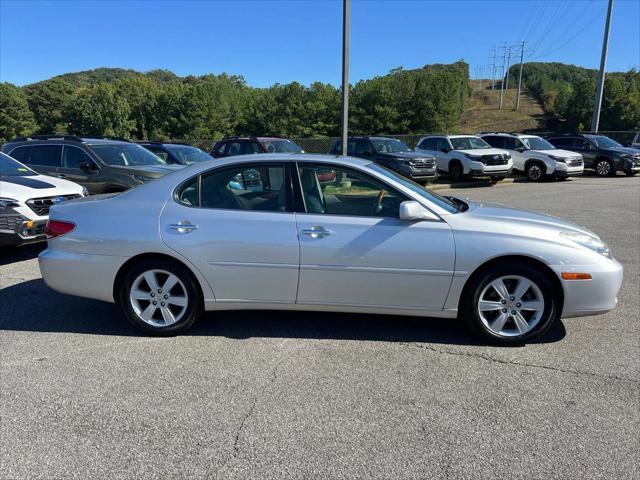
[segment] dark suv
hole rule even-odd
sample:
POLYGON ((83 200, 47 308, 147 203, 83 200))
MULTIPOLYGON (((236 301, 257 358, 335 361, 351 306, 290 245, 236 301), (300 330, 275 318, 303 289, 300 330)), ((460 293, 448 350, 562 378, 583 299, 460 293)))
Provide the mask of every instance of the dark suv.
POLYGON ((238 155, 264 153, 304 153, 301 147, 293 142, 287 139, 275 137, 227 137, 215 143, 212 150, 211 155, 216 158, 238 155))
POLYGON ((28 137, 19 137, 2 146, 2 151, 41 174, 65 178, 86 187, 90 194, 110 193, 123 191, 162 176, 183 167, 169 164, 144 148, 127 140, 111 138, 84 138, 66 135, 39 135, 28 137))
POLYGON ((637 174, 640 170, 640 154, 637 150, 623 146, 614 140, 604 135, 583 133, 585 134, 556 134, 547 136, 547 140, 556 147, 580 153, 584 159, 584 167, 593 169, 598 176, 616 175, 617 171, 621 171, 630 176, 637 174))
POLYGON ((167 142, 138 142, 138 144, 149 150, 169 164, 186 165, 190 165, 207 161, 214 160, 211 156, 200 149, 187 144, 167 142))
MULTIPOLYGON (((404 143, 394 138, 386 137, 348 137, 347 155, 371 160, 407 177, 416 180, 432 179, 437 177, 437 169, 435 157, 414 152, 404 143)), ((341 141, 337 140, 329 153, 337 155, 341 153, 341 141)))

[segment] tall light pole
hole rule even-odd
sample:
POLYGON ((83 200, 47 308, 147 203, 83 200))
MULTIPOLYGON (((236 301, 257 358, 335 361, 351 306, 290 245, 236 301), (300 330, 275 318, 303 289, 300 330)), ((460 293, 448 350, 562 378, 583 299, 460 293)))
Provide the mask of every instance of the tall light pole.
POLYGON ((613 4, 613 0, 609 0, 605 28, 599 75, 595 99, 594 108, 591 126, 591 131, 597 134, 599 127, 599 120, 604 86, 606 61, 608 46, 612 12, 613 4))
POLYGON ((504 75, 506 63, 506 42, 503 43, 505 43, 504 47, 500 47, 504 49, 502 63, 501 67, 502 69, 501 84, 500 93, 499 108, 501 111, 503 107, 504 87, 505 83, 504 79, 504 75))
POLYGON ((341 124, 341 154, 346 157, 347 154, 348 122, 349 82, 349 39, 350 17, 350 0, 343 0, 343 20, 342 65, 342 101, 341 124))

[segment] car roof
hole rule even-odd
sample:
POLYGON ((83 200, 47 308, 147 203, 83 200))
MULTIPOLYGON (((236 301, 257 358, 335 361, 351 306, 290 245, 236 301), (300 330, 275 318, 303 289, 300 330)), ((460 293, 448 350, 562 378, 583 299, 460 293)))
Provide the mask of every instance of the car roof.
POLYGON ((322 154, 268 153, 258 155, 254 154, 239 155, 227 157, 223 160, 218 160, 218 163, 231 165, 237 162, 249 162, 253 163, 290 161, 311 162, 322 162, 339 163, 344 165, 363 166, 370 164, 371 161, 354 157, 328 154, 322 154))

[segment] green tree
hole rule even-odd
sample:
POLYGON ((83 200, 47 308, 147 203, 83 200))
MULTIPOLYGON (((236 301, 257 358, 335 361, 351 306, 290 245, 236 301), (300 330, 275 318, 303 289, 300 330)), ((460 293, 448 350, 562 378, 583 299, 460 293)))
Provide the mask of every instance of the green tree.
POLYGON ((3 143, 17 136, 33 134, 37 127, 33 114, 29 109, 28 103, 25 94, 17 87, 9 83, 0 83, 0 143, 3 143))
POLYGON ((68 128, 67 111, 75 89, 73 85, 60 78, 53 78, 53 79, 27 86, 24 88, 29 106, 35 117, 38 127, 39 133, 66 133, 68 128))
POLYGON ((80 88, 74 95, 69 111, 69 127, 70 133, 92 136, 114 136, 129 137, 134 129, 134 122, 130 120, 131 110, 126 100, 119 93, 114 84, 104 83, 99 83, 91 86, 80 88))

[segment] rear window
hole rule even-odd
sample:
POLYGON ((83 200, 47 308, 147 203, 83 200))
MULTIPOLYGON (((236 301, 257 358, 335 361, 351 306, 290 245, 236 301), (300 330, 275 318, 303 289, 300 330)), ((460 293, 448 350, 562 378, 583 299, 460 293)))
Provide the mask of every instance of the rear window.
POLYGON ((19 147, 12 151, 10 155, 17 160, 25 164, 37 166, 59 167, 61 163, 61 153, 62 147, 59 145, 35 145, 31 146, 19 147))

